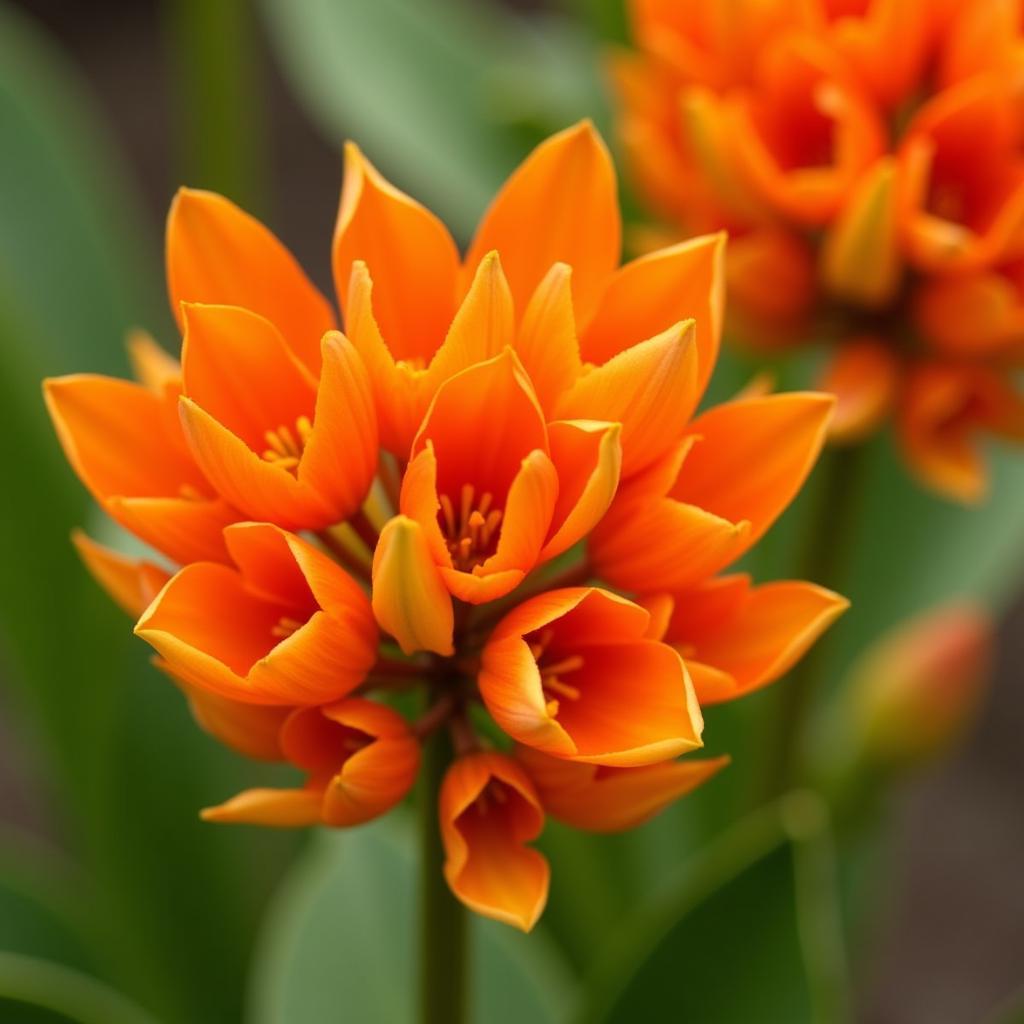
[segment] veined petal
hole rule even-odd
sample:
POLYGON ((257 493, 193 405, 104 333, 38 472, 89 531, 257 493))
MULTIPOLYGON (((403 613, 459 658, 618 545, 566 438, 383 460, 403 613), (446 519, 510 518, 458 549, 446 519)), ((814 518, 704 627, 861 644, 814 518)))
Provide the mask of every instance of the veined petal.
POLYGON ((620 513, 610 514, 589 536, 589 551, 595 573, 615 586, 641 594, 683 589, 707 577, 735 560, 750 544, 751 524, 746 520, 733 522, 693 504, 666 498, 644 504, 632 504, 620 513))
POLYGON ((372 305, 372 281, 365 263, 357 260, 353 265, 346 309, 346 333, 366 367, 377 413, 381 446, 402 459, 406 456, 424 411, 419 398, 421 372, 406 363, 398 364, 385 344, 374 316, 372 305))
POLYGON ((774 395, 731 402, 712 409, 695 419, 690 430, 702 439, 689 455, 670 496, 679 501, 692 503, 732 522, 749 521, 751 528, 745 539, 744 550, 760 538, 792 500, 805 481, 820 452, 835 399, 828 395, 809 392, 774 395))
POLYGON ((536 148, 507 181, 482 220, 466 258, 467 272, 472 273, 487 251, 499 251, 518 310, 524 309, 535 289, 554 263, 563 262, 573 267, 573 297, 578 314, 585 321, 596 306, 607 279, 618 263, 621 241, 621 226, 614 169, 607 149, 588 120, 551 137, 536 148))
POLYGON ((320 338, 337 324, 329 305, 303 272, 291 254, 266 227, 225 198, 212 192, 180 189, 172 204, 168 218, 166 252, 168 285, 172 310, 184 332, 180 303, 184 302, 239 306, 266 318, 281 332, 291 349, 314 375, 320 372, 320 338))
POLYGON ((674 649, 643 638, 650 618, 642 608, 618 596, 596 588, 568 588, 527 600, 498 624, 484 648, 478 681, 484 702, 498 725, 517 741, 554 755, 597 764, 626 766, 654 763, 701 745, 702 719, 683 663, 674 649))
POLYGON ((659 813, 670 804, 705 783, 729 763, 728 756, 701 760, 689 758, 630 768, 607 768, 551 757, 528 747, 519 747, 516 754, 536 787, 545 811, 571 827, 598 833, 619 832, 639 826, 659 813))
POLYGON ((444 656, 452 656, 453 610, 451 597, 441 579, 419 522, 401 514, 389 521, 382 531, 374 554, 373 571, 373 610, 382 628, 396 639, 404 652, 408 654, 420 650, 429 650, 444 656))
POLYGON ((694 402, 701 396, 716 362, 723 321, 725 282, 725 233, 695 238, 641 257, 623 266, 614 273, 593 317, 582 332, 580 342, 582 357, 587 362, 601 364, 634 344, 654 336, 671 325, 691 319, 695 321, 694 340, 697 355, 698 377, 694 402))
POLYGON ((128 557, 91 539, 82 530, 76 529, 72 533, 72 541, 82 561, 94 579, 122 609, 133 618, 137 618, 152 600, 169 578, 169 572, 148 561, 128 557))
POLYGON ((240 519, 242 514, 222 499, 135 497, 111 497, 101 503, 104 510, 118 523, 176 563, 185 564, 195 561, 227 561, 227 555, 223 537, 224 528, 240 519))
POLYGON ((515 348, 534 386, 541 406, 550 414, 561 395, 573 385, 582 370, 571 291, 572 269, 565 263, 555 263, 538 285, 523 315, 515 348))
POLYGON ((544 561, 554 558, 588 534, 608 510, 618 486, 622 461, 620 424, 578 420, 552 422, 548 426, 552 460, 558 475, 558 499, 552 519, 552 533, 539 557, 544 561))
POLYGON ((429 398, 449 378, 472 365, 486 361, 498 355, 513 342, 515 317, 512 296, 497 252, 489 252, 481 261, 467 293, 453 319, 443 342, 430 363, 423 382, 429 398))
POLYGON ((627 478, 659 459, 681 440, 698 392, 698 355, 693 341, 694 323, 690 321, 674 326, 654 337, 626 349, 601 366, 584 373, 569 392, 563 395, 555 408, 558 419, 594 419, 620 422, 622 426, 622 478, 627 478))
MULTIPOLYGON (((666 634, 666 641, 684 647, 695 660, 730 676, 734 686, 727 699, 741 696, 778 679, 794 665, 832 622, 850 606, 847 600, 824 588, 800 581, 780 581, 749 589, 729 616, 708 628, 708 616, 702 608, 706 592, 700 588, 677 596, 675 612, 666 634)), ((713 703, 727 695, 697 690, 702 704, 713 703)), ((708 596, 715 601, 713 591, 708 596)))
POLYGON ((387 182, 351 141, 345 146, 345 177, 333 242, 332 257, 337 294, 347 319, 350 277, 354 261, 365 262, 374 281, 373 313, 389 350, 395 359, 429 361, 441 343, 455 310, 459 254, 447 229, 435 215, 387 182))
POLYGON ((462 902, 479 913, 529 932, 546 904, 550 871, 544 856, 526 845, 539 836, 545 819, 534 787, 520 766, 510 758, 494 753, 478 753, 458 759, 449 769, 442 786, 439 804, 440 825, 446 854, 444 874, 453 892, 462 902))

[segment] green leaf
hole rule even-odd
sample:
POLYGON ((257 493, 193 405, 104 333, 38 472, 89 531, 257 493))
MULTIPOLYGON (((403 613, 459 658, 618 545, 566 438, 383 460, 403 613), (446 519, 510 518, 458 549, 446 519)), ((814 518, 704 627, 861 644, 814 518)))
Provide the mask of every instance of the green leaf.
POLYGON ((12 1004, 49 1011, 60 1019, 79 1024, 157 1024, 156 1019, 120 994, 85 974, 46 960, 0 951, 0 1006, 4 1020, 15 1021, 19 1012, 12 1004))
MULTIPOLYGON (((348 833, 321 835, 279 890, 261 931, 251 977, 250 1024, 320 1024, 329 1008, 345 1008, 339 1019, 354 1022, 385 1020, 392 1024, 412 1024, 416 1019, 415 938, 418 934, 413 832, 394 817, 348 833)), ((474 985, 471 995, 471 1019, 479 1024, 543 1024, 564 1020, 570 997, 570 984, 559 956, 540 930, 526 936, 500 924, 472 916, 470 929, 474 985)))
POLYGON ((609 936, 603 953, 589 975, 578 1024, 626 1024, 640 1020, 673 1019, 743 1024, 754 1020, 798 1022, 814 1020, 836 1022, 844 1019, 846 996, 845 957, 839 920, 839 896, 824 805, 811 794, 796 793, 741 820, 681 867, 642 904, 628 925, 609 936))
POLYGON ((155 235, 147 237, 137 200, 80 82, 60 55, 28 19, 0 5, 0 130, 5 142, 0 172, 0 431, 6 439, 4 497, 0 507, 0 638, 4 699, 34 743, 55 832, 66 837, 68 852, 79 866, 80 883, 61 912, 30 918, 24 891, 10 897, 10 943, 75 962, 80 955, 53 932, 64 924, 75 928, 103 976, 171 1021, 211 1022, 238 1019, 248 945, 266 892, 291 846, 291 837, 212 828, 197 821, 197 810, 267 776, 266 769, 249 769, 196 730, 178 692, 146 667, 146 650, 131 635, 130 623, 87 578, 68 541, 69 530, 89 517, 90 501, 64 460, 40 400, 40 378, 45 374, 123 368, 122 335, 132 324, 164 324, 155 235))
POLYGON ((297 96, 328 140, 335 144, 352 136, 397 184, 439 213, 464 238, 498 187, 533 142, 583 116, 592 116, 601 109, 599 74, 588 40, 570 23, 553 18, 522 20, 497 3, 462 0, 383 0, 362 4, 312 0, 297 5, 286 0, 263 0, 269 39, 297 96))

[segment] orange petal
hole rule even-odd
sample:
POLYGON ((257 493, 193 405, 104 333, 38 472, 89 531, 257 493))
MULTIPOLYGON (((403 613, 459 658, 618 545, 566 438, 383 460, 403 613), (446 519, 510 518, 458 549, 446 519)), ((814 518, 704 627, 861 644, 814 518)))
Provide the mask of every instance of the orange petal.
POLYGON ((896 190, 896 164, 894 158, 886 157, 876 162, 860 181, 829 230, 822 250, 822 275, 826 287, 837 298, 871 309, 883 308, 892 301, 901 284, 902 271, 896 190))
POLYGON ((166 252, 168 285, 172 310, 184 331, 180 303, 185 302, 240 306, 268 319, 279 330, 300 360, 315 374, 320 370, 320 338, 337 324, 328 303, 306 276, 290 253, 267 228, 226 199, 212 192, 180 189, 172 203, 167 224, 166 252))
POLYGON ((690 320, 629 348, 581 376, 572 389, 563 395, 556 408, 558 419, 594 419, 620 422, 622 426, 622 478, 627 478, 659 459, 678 443, 685 431, 689 413, 696 403, 698 380, 698 354, 693 342, 694 324, 690 320))
MULTIPOLYGON (((730 616, 709 629, 700 625, 708 620, 701 608, 705 595, 699 589, 677 596, 676 609, 666 635, 666 642, 682 645, 695 661, 728 675, 734 684, 728 698, 740 696, 771 683, 789 671, 824 631, 850 605, 847 600, 826 589, 799 581, 780 581, 750 589, 730 616)), ((702 692, 699 688, 699 677, 695 674, 695 686, 702 705, 716 702, 722 694, 702 692)))
POLYGON ((322 795, 316 790, 259 788, 244 791, 220 805, 203 809, 200 814, 202 820, 210 822, 246 824, 285 828, 306 827, 319 823, 322 800, 322 795))
POLYGON ((406 654, 421 650, 428 650, 444 656, 453 655, 453 607, 451 597, 441 579, 419 523, 403 514, 389 521, 382 531, 374 554, 373 571, 373 609, 381 628, 394 637, 406 654))
POLYGON ((321 791, 323 800, 321 815, 323 823, 337 828, 361 824, 385 813, 402 800, 414 783, 419 763, 419 745, 400 715, 387 706, 359 698, 351 698, 322 708, 299 709, 291 715, 282 729, 280 746, 290 761, 310 773, 310 786, 321 791))
POLYGON ((832 396, 809 392, 784 394, 727 403, 705 412, 692 423, 691 431, 702 439, 690 454, 670 495, 679 501, 692 503, 732 522, 749 521, 752 526, 744 541, 745 550, 762 536, 799 491, 819 455, 835 400, 832 396))
POLYGON ((336 291, 348 318, 347 298, 353 262, 364 261, 374 282, 373 312, 389 350, 396 359, 429 361, 441 343, 455 310, 458 264, 458 253, 449 232, 437 217, 386 181, 351 141, 345 147, 345 177, 334 236, 332 254, 336 291))
POLYGON ((357 353, 341 334, 328 334, 323 341, 323 367, 310 436, 295 473, 261 456, 244 440, 187 397, 181 399, 182 422, 194 456, 220 492, 254 518, 298 529, 320 529, 347 518, 360 506, 370 486, 376 466, 376 425, 368 378, 357 353))
POLYGON ((423 410, 435 391, 448 379, 464 369, 495 357, 512 344, 514 336, 514 311, 512 297, 498 254, 492 251, 482 259, 467 293, 448 329, 444 341, 430 363, 423 381, 426 393, 423 410))
POLYGON ((608 515, 591 534, 589 541, 591 563, 596 574, 615 586, 642 594, 683 589, 705 578, 732 562, 749 545, 750 521, 733 522, 695 505, 670 499, 658 499, 643 505, 631 504, 608 515))
POLYGON ((226 556, 220 531, 239 515, 215 497, 209 483, 189 455, 182 438, 169 435, 163 397, 133 382, 92 375, 75 375, 44 381, 44 397, 66 457, 86 487, 116 521, 179 563, 199 559, 222 559, 226 556))
POLYGON ((446 856, 444 874, 456 897, 476 912, 530 932, 546 904, 549 882, 549 866, 541 854, 525 845, 538 837, 545 821, 535 789, 521 767, 510 758, 494 753, 479 753, 460 758, 447 771, 440 794, 439 819, 446 856))
POLYGON ((378 418, 381 446, 402 459, 407 455, 413 438, 422 419, 423 409, 418 398, 420 373, 407 363, 397 363, 385 344, 373 314, 372 301, 373 284, 365 263, 358 261, 353 265, 346 309, 346 333, 366 366, 378 418))
POLYGON ((846 444, 862 441, 879 427, 895 402, 899 383, 900 367, 891 347, 872 338, 861 338, 846 343, 836 351, 817 384, 821 390, 835 395, 837 400, 834 413, 829 424, 829 438, 834 442, 846 444))
POLYGON ((608 510, 617 489, 621 470, 621 425, 592 421, 557 421, 548 425, 551 457, 558 475, 558 498, 552 519, 554 533, 545 545, 540 557, 543 562, 556 557, 588 534, 608 510))
POLYGON ((555 755, 598 764, 628 766, 654 763, 701 745, 702 721, 683 662, 669 646, 644 639, 649 617, 642 608, 616 595, 594 588, 572 588, 550 592, 525 602, 499 623, 485 647, 478 681, 482 697, 494 719, 513 739, 555 755))
POLYGON ((728 757, 699 760, 689 758, 633 768, 607 768, 554 758, 527 747, 519 747, 516 754, 534 783, 546 812, 571 827, 598 833, 619 832, 639 826, 652 818, 673 802, 706 782, 729 763, 728 757))
POLYGON ((581 320, 586 321, 596 307, 607 278, 618 264, 621 241, 621 226, 613 164, 606 148, 588 120, 546 139, 512 174, 484 216, 465 260, 470 274, 488 251, 499 251, 518 310, 523 310, 537 286, 555 262, 563 262, 573 267, 573 299, 581 320))
POLYGON ((76 529, 72 532, 72 540, 80 557, 93 578, 126 613, 135 618, 142 613, 169 578, 169 574, 158 566, 147 561, 127 557, 112 549, 99 544, 90 538, 82 530, 76 529))
POLYGON ((135 632, 156 648, 177 676, 228 698, 264 704, 315 704, 343 696, 361 683, 375 660, 376 630, 366 608, 367 601, 336 563, 304 542, 269 525, 246 523, 227 529, 226 538, 241 571, 210 563, 193 563, 170 580, 140 619, 135 632), (315 580, 318 593, 331 593, 330 608, 321 608, 309 583, 315 580), (255 570, 250 559, 272 563, 255 570))
POLYGON ((657 334, 673 324, 690 319, 695 321, 694 342, 697 354, 698 378, 694 402, 702 394, 717 359, 723 319, 725 233, 720 233, 689 240, 644 256, 625 265, 615 272, 593 318, 580 335, 582 359, 600 365, 632 345, 657 334))
POLYGON ((571 291, 572 268, 563 263, 555 263, 539 283, 524 312, 515 349, 534 386, 541 406, 549 412, 554 408, 560 395, 572 386, 582 370, 571 291))

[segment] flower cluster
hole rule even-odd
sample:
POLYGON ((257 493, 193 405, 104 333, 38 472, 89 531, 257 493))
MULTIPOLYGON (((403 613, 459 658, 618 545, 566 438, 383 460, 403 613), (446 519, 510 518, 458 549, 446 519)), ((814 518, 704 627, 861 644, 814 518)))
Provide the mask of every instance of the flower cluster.
POLYGON ((180 364, 141 334, 130 341, 138 383, 80 374, 46 382, 46 401, 68 459, 105 511, 167 560, 133 561, 78 534, 75 543, 93 574, 131 614, 206 731, 249 757, 289 762, 305 776, 298 789, 250 789, 203 813, 208 820, 284 826, 360 824, 399 804, 416 779, 422 741, 442 728, 451 735, 455 757, 440 789, 439 812, 449 886, 472 909, 528 929, 546 902, 549 865, 531 845, 549 814, 584 829, 608 832, 637 824, 714 774, 725 759, 676 759, 702 745, 701 705, 738 697, 781 676, 846 605, 841 597, 807 582, 752 583, 745 574, 718 575, 755 543, 796 494, 820 451, 833 399, 813 393, 748 396, 695 415, 717 352, 722 315, 722 237, 695 238, 619 267, 620 221, 611 159, 588 123, 549 138, 515 172, 484 217, 464 259, 439 219, 388 183, 351 145, 333 244, 334 277, 346 328, 275 236, 217 194, 182 190, 171 208, 166 239, 169 294, 183 334, 180 364), (408 716, 407 688, 420 691, 422 714, 408 716))
POLYGON ((979 498, 987 482, 976 439, 984 432, 1024 440, 1024 403, 1014 380, 1024 352, 1024 116, 1021 101, 1024 43, 1019 5, 996 0, 755 0, 687 4, 661 0, 631 0, 631 21, 639 51, 614 60, 623 135, 638 181, 667 218, 687 230, 729 229, 728 277, 740 334, 755 343, 778 346, 802 339, 829 340, 835 349, 820 382, 840 397, 832 429, 840 441, 862 439, 892 410, 900 443, 911 468, 931 487, 963 501, 979 498))

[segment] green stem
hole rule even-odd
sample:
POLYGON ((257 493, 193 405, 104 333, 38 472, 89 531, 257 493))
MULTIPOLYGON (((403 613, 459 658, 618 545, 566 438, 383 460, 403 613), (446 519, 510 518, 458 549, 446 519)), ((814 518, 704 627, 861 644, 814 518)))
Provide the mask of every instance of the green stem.
POLYGON ((220 191, 252 212, 262 213, 267 193, 260 113, 261 109, 254 5, 248 0, 165 0, 165 26, 168 40, 180 129, 182 160, 180 171, 188 185, 220 191))
POLYGON ((466 1019, 466 956, 467 924, 465 908, 454 897, 447 885, 442 870, 444 857, 438 822, 438 800, 442 781, 452 756, 451 743, 445 730, 439 730, 424 742, 420 790, 421 887, 420 892, 420 1011, 422 1024, 462 1024, 466 1019))
MULTIPOLYGON (((821 464, 823 478, 820 482, 817 506, 809 523, 806 546, 798 574, 802 579, 840 590, 858 516, 858 504, 864 458, 862 445, 834 448, 827 450, 821 464)), ((814 696, 824 681, 823 674, 827 665, 828 637, 816 644, 780 685, 780 705, 768 764, 766 797, 781 795, 794 781, 798 771, 806 721, 812 709, 814 696)))

